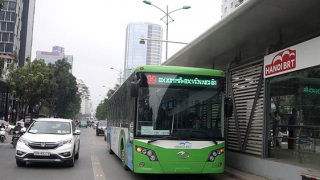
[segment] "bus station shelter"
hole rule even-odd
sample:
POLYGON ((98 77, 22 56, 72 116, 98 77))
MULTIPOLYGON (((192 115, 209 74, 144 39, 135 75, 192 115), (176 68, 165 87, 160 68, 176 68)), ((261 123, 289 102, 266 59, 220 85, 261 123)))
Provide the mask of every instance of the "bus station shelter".
POLYGON ((226 123, 226 165, 237 169, 273 179, 301 179, 302 175, 316 173, 320 168, 320 42, 320 0, 249 0, 244 2, 228 16, 222 19, 163 63, 163 65, 197 67, 225 70, 227 75, 226 88, 226 95, 232 97, 234 106, 233 117, 228 119, 226 123), (277 127, 278 131, 272 132, 272 116, 275 110, 279 112, 281 120, 277 127), (294 123, 290 124, 288 120, 293 115, 294 123), (280 147, 275 147, 278 140, 280 147))

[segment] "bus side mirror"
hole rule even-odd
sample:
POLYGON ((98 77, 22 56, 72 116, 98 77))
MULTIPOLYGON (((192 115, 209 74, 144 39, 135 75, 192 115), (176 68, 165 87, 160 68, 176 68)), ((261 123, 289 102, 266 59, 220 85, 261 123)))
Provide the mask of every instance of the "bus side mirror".
POLYGON ((137 76, 135 76, 132 80, 130 86, 130 96, 133 97, 138 97, 139 88, 139 84, 140 80, 137 80, 137 76))
POLYGON ((225 111, 225 116, 228 117, 232 117, 233 111, 233 105, 232 98, 226 97, 225 98, 225 109, 224 107, 225 111))

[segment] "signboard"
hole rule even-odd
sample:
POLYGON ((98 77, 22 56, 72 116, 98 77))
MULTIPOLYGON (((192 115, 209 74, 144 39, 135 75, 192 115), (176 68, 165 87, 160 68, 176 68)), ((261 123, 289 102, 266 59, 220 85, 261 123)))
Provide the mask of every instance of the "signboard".
POLYGON ((49 52, 41 51, 41 55, 54 56, 60 56, 60 53, 54 52, 49 52))
POLYGON ((319 49, 320 43, 320 37, 318 37, 308 41, 289 47, 285 49, 266 56, 264 58, 264 78, 267 78, 282 74, 299 70, 315 66, 320 65, 320 53, 319 49))
POLYGON ((218 80, 211 76, 204 76, 198 75, 200 76, 190 75, 182 75, 164 74, 150 73, 146 73, 145 76, 146 76, 145 80, 146 82, 149 86, 156 85, 167 85, 186 86, 205 87, 218 87, 218 80))

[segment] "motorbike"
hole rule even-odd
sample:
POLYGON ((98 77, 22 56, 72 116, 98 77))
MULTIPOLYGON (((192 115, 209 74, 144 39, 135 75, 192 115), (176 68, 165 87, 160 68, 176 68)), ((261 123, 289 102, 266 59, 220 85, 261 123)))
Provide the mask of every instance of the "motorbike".
POLYGON ((5 130, 4 128, 0 128, 0 141, 2 144, 5 140, 6 139, 5 130))
POLYGON ((13 142, 12 143, 14 148, 15 148, 20 137, 24 134, 25 130, 23 129, 22 128, 20 132, 18 131, 14 131, 13 138, 13 142))

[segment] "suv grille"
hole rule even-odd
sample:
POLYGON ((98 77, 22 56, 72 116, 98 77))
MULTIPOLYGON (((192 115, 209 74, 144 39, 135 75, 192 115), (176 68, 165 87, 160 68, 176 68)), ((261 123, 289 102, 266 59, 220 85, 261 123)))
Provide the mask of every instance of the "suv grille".
POLYGON ((56 143, 40 142, 31 142, 33 143, 29 143, 28 146, 33 149, 56 149, 58 146, 58 144, 56 143))

